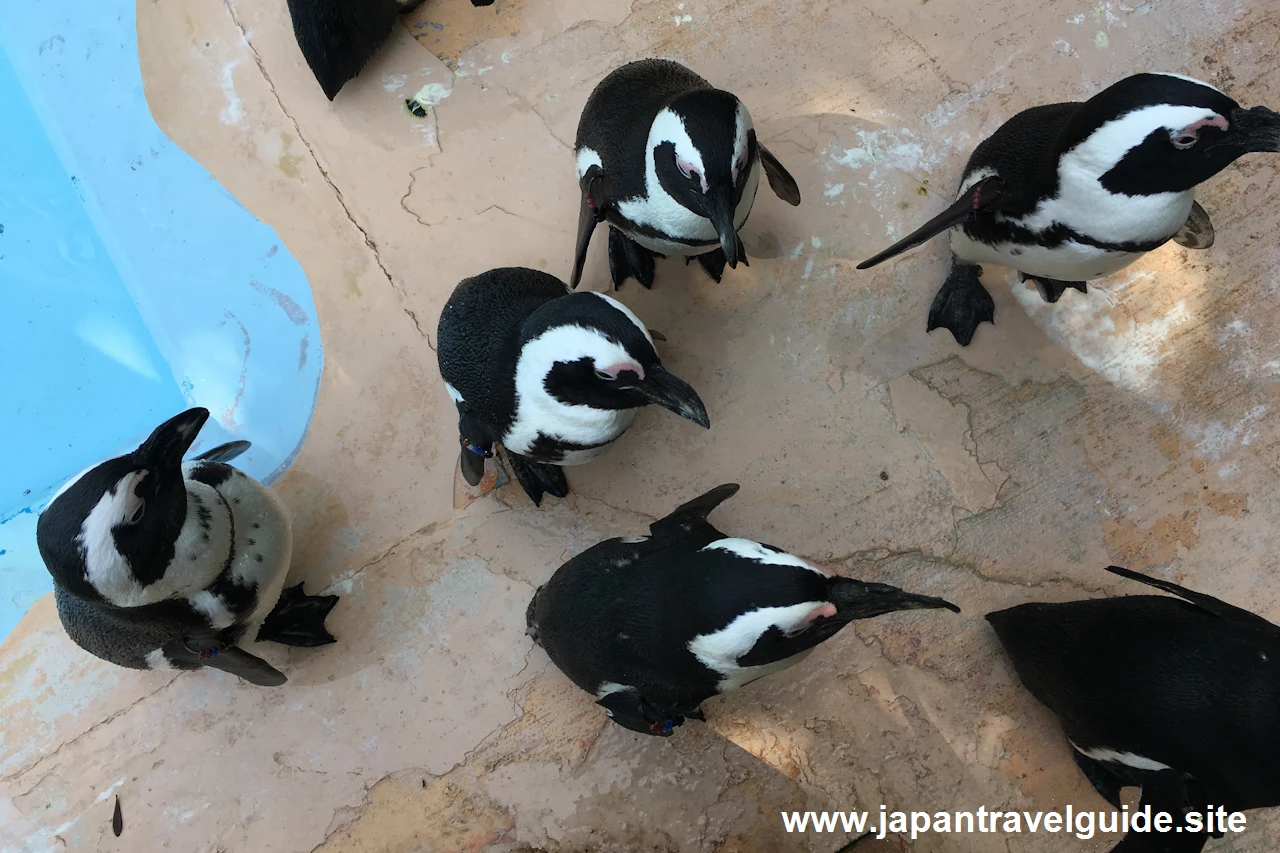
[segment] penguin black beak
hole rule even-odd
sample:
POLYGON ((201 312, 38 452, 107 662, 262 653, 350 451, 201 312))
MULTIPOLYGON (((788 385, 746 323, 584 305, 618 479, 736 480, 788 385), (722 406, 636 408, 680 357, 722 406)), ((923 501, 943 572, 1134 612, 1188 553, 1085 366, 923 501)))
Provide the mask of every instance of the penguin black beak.
POLYGON ((704 404, 690 385, 669 372, 658 363, 647 369, 645 378, 631 388, 646 401, 661 406, 705 428, 709 428, 710 424, 704 404))
POLYGON ((1246 153, 1280 152, 1280 114, 1265 107, 1259 106, 1249 109, 1237 109, 1232 113, 1231 125, 1238 142, 1246 153))
POLYGON ((902 610, 921 609, 946 609, 959 613, 960 607, 940 598, 913 594, 886 584, 864 582, 846 578, 833 578, 830 589, 831 601, 836 605, 839 616, 850 619, 864 619, 902 610))
POLYGON ((179 468, 183 458, 210 415, 209 410, 200 406, 188 410, 174 417, 157 427, 144 443, 139 447, 137 453, 144 460, 146 465, 157 468, 179 468))
POLYGON ((734 208, 732 196, 733 190, 732 186, 712 186, 705 195, 707 215, 719 237, 722 250, 729 268, 736 268, 741 251, 739 238, 734 227, 734 208))

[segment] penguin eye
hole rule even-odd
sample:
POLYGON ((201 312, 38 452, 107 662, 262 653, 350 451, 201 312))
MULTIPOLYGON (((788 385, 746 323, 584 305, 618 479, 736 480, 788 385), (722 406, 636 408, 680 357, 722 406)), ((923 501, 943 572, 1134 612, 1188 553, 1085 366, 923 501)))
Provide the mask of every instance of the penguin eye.
POLYGON ((597 378, 607 381, 615 381, 617 377, 603 371, 597 370, 595 374, 597 378))
POLYGON ((1193 147, 1198 141, 1198 136, 1187 133, 1182 133, 1172 138, 1172 144, 1177 148, 1183 150, 1193 147))
POLYGON ((684 177, 692 179, 699 174, 693 165, 679 157, 676 157, 676 166, 684 177))

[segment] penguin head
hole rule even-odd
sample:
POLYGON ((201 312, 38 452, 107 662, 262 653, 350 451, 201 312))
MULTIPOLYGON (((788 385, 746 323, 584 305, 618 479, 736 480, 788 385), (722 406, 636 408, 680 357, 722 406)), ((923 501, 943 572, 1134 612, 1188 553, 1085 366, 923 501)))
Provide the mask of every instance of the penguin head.
POLYGON ((657 114, 650 129, 648 145, 654 171, 663 190, 681 206, 710 220, 718 235, 726 259, 731 268, 736 266, 741 248, 734 224, 734 215, 758 156, 756 136, 749 112, 736 96, 717 89, 700 89, 680 95, 657 114))
POLYGON ((723 628, 694 637, 688 649, 709 668, 726 674, 734 667, 756 667, 784 660, 824 642, 852 621, 910 609, 948 609, 959 613, 959 608, 943 599, 909 593, 896 587, 839 576, 810 561, 754 541, 733 538, 714 541, 704 548, 707 574, 714 586, 709 589, 701 610, 723 628))
POLYGON ((1060 143, 1061 151, 1060 169, 1098 180, 1110 193, 1135 196, 1185 192, 1221 171, 1245 153, 1280 151, 1280 115, 1262 106, 1244 110, 1237 102, 1207 83, 1174 74, 1144 73, 1121 80, 1083 104, 1069 124, 1060 143))
POLYGON ((634 409, 653 402, 705 428, 710 428, 705 406, 691 386, 666 370, 658 358, 649 331, 628 308, 604 294, 581 290, 544 304, 526 321, 516 375, 516 389, 522 406, 581 406, 606 410, 634 409))
POLYGON ((121 561, 144 584, 160 578, 174 555, 174 546, 186 518, 186 495, 181 461, 210 414, 206 408, 192 408, 158 426, 136 450, 91 467, 63 487, 40 516, 37 525, 37 542, 41 555, 57 583, 72 594, 95 601, 103 596, 88 580, 95 568, 121 567, 121 561))

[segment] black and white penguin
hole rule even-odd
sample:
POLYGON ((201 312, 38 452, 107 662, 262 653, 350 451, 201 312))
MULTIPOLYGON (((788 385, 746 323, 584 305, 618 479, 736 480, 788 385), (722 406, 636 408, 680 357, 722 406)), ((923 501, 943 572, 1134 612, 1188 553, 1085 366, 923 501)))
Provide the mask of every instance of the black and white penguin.
POLYGON ((724 535, 707 521, 709 514, 740 488, 726 483, 689 502, 650 526, 650 536, 607 539, 565 563, 535 594, 525 613, 528 633, 575 685, 596 696, 615 723, 642 733, 667 736, 687 718, 704 720, 699 705, 705 700, 801 662, 817 646, 854 620, 906 609, 960 609, 943 599, 911 594, 891 586, 840 577, 811 562, 768 545, 724 535))
POLYGON ((747 107, 732 94, 718 89, 677 62, 649 58, 624 65, 607 75, 590 95, 579 122, 575 148, 577 171, 582 194, 572 287, 578 286, 592 233, 601 220, 609 221, 608 261, 615 289, 631 275, 647 288, 653 283, 654 255, 695 256, 712 278, 719 282, 726 262, 731 267, 748 260, 737 233, 752 210, 762 167, 775 194, 793 206, 800 203, 798 185, 777 159, 758 141, 747 107))
POLYGON ((285 676, 263 660, 236 646, 244 637, 298 646, 317 646, 335 641, 323 625, 338 596, 306 596, 301 585, 282 591, 291 556, 291 527, 288 512, 270 490, 227 463, 249 448, 249 441, 230 442, 183 463, 183 457, 210 414, 206 408, 192 408, 160 425, 135 451, 90 467, 61 488, 37 521, 37 546, 54 582, 55 600, 63 626, 73 641, 99 658, 129 668, 191 670, 206 666, 229 672, 255 684, 273 686, 286 682, 285 676))
POLYGON ((979 280, 984 262, 1017 269, 1024 280, 1035 280, 1044 300, 1055 303, 1067 287, 1086 292, 1086 281, 1116 272, 1171 239, 1188 248, 1209 248, 1214 238, 1210 219, 1194 199, 1194 189, 1246 153, 1280 151, 1280 115, 1264 107, 1245 109, 1211 85, 1178 74, 1146 73, 1125 78, 1087 101, 1038 106, 1017 114, 977 147, 966 166, 956 203, 906 238, 857 267, 870 268, 949 229, 955 264, 930 308, 928 330, 947 327, 961 345, 968 345, 981 321, 994 322, 994 302, 979 280))
MULTIPOLYGON (((1099 794, 1119 810, 1122 787, 1141 786, 1144 804, 1176 816, 1194 812, 1204 830, 1211 828, 1204 811, 1223 807, 1229 812, 1280 805, 1280 628, 1255 614, 1178 585, 1110 566, 1112 573, 1153 586, 1178 597, 1143 595, 1054 603, 1028 603, 987 615, 1024 686, 1058 717, 1080 767, 1099 794)), ((1134 832, 1116 850, 1201 850, 1206 834, 1188 829, 1175 838, 1150 838, 1134 832)))
MULTIPOLYGON (((416 9, 426 0, 287 0, 296 40, 304 57, 328 99, 332 101, 345 83, 357 76, 391 35, 398 16, 416 9)), ((495 0, 471 0, 473 6, 491 6, 495 0)))
POLYGON ((561 467, 582 464, 601 454, 630 427, 638 407, 655 403, 707 429, 710 424, 704 405, 692 387, 665 369, 655 352, 652 334, 626 306, 603 294, 589 291, 574 292, 553 275, 526 268, 498 268, 460 282, 444 307, 438 324, 437 347, 439 370, 459 411, 460 467, 468 483, 476 486, 483 476, 484 461, 500 443, 516 477, 536 505, 545 493, 564 498, 569 489, 561 467))

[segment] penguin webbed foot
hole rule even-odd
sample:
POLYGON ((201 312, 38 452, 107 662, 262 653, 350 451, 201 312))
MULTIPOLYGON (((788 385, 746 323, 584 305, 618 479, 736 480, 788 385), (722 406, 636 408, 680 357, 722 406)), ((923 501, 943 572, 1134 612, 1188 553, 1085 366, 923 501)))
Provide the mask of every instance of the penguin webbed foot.
POLYGON ((273 609, 263 621, 257 635, 257 641, 268 641, 298 647, 314 647, 337 642, 325 626, 325 619, 339 599, 337 595, 308 596, 303 591, 303 583, 284 590, 273 609))
POLYGON ((644 287, 651 288, 654 280, 654 259, 657 255, 632 240, 615 227, 609 227, 608 255, 611 278, 615 291, 630 277, 634 277, 644 287))
POLYGON ((982 269, 979 265, 957 261, 931 304, 927 329, 930 332, 939 327, 949 329, 961 347, 969 345, 978 326, 983 322, 994 323, 994 300, 982 285, 980 280, 982 269))
POLYGON ((1080 282, 1063 281, 1019 273, 1021 281, 1025 282, 1029 280, 1034 281, 1038 291, 1044 301, 1051 304, 1057 302, 1066 289, 1075 289, 1082 293, 1087 293, 1087 283, 1080 282))
POLYGON ((569 489, 563 470, 560 466, 536 462, 518 454, 507 452, 507 458, 513 473, 527 494, 536 506, 540 506, 542 498, 546 493, 558 498, 567 497, 569 489))
MULTIPOLYGON (((727 263, 723 249, 717 248, 712 251, 695 256, 699 263, 712 279, 717 283, 721 282, 724 269, 727 263)), ((737 262, 749 266, 749 262, 741 242, 739 239, 737 262)), ((686 264, 692 259, 686 258, 686 264)))

